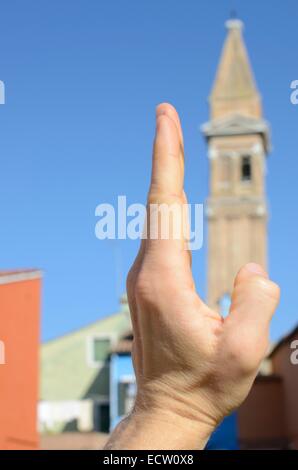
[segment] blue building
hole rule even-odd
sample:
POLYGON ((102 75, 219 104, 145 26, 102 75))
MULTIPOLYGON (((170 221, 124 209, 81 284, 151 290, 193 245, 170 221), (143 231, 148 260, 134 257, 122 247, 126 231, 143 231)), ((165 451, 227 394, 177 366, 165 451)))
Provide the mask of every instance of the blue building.
POLYGON ((130 412, 133 406, 136 393, 136 381, 131 356, 132 333, 128 332, 120 340, 111 353, 110 360, 110 425, 111 431, 118 424, 121 419, 130 412))

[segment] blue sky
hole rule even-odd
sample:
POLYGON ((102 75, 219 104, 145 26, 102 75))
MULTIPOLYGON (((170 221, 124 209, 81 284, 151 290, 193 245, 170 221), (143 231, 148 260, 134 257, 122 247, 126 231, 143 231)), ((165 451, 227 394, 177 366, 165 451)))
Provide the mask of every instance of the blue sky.
MULTIPOLYGON (((224 23, 233 8, 245 23, 245 38, 263 101, 266 118, 271 122, 274 148, 268 160, 267 186, 270 204, 269 243, 270 274, 282 287, 282 301, 272 325, 272 339, 278 338, 298 322, 297 306, 298 222, 296 205, 298 192, 298 107, 290 103, 290 83, 298 77, 298 3, 294 0, 284 2, 220 0, 128 0, 50 0, 11 0, 1 4, 0 53, 0 78, 6 85, 6 104, 0 107, 0 268, 38 267, 44 270, 42 334, 44 341, 118 310, 118 298, 125 287, 125 277, 139 245, 133 241, 100 241, 95 238, 95 207, 102 202, 116 203, 117 195, 126 194, 129 203, 145 201, 150 172, 155 105, 162 101, 169 101, 177 107, 182 119, 186 145, 186 188, 191 202, 203 202, 208 194, 208 170, 205 144, 198 127, 208 119, 207 101, 225 35, 224 23)), ((204 297, 206 280, 206 245, 193 256, 194 274, 199 291, 204 297)))

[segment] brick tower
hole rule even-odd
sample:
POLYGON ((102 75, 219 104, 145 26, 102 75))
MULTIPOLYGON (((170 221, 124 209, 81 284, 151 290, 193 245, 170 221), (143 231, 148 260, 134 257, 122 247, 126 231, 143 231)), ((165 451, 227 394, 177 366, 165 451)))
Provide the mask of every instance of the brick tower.
POLYGON ((208 222, 208 290, 207 301, 209 306, 217 310, 223 310, 229 301, 235 275, 241 266, 250 261, 257 262, 266 268, 267 236, 267 215, 265 181, 266 157, 270 147, 268 126, 262 115, 261 99, 257 89, 242 36, 243 24, 239 19, 233 19, 226 22, 227 35, 210 98, 210 121, 201 127, 208 144, 208 153, 210 168, 210 185, 206 211, 208 222))

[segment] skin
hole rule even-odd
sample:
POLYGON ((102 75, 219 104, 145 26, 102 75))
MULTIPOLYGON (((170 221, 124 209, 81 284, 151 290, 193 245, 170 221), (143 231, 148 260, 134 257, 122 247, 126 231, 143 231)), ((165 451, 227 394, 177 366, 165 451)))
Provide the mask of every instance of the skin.
MULTIPOLYGON (((105 449, 203 449, 210 435, 222 419, 238 407, 247 396, 255 378, 260 364, 268 349, 269 327, 270 321, 279 301, 279 287, 271 281, 261 266, 250 263, 241 268, 235 279, 229 315, 224 319, 204 303, 196 292, 191 270, 191 255, 187 248, 182 225, 188 222, 182 221, 180 238, 143 240, 137 257, 128 275, 127 289, 134 334, 132 354, 137 383, 137 395, 134 409, 130 415, 119 424, 110 437, 105 449)), ((183 188, 184 166, 183 137, 179 117, 175 109, 170 104, 160 104, 156 111, 156 133, 154 141, 151 183, 148 196, 148 204, 183 204, 187 202, 183 188)), ((147 215, 147 227, 151 227, 150 215, 147 215)))

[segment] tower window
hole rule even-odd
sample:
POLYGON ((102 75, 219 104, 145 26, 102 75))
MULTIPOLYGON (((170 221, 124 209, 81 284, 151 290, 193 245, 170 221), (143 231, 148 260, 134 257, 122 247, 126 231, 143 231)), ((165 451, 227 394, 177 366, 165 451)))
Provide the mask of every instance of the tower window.
POLYGON ((249 156, 244 156, 242 157, 241 168, 241 180, 244 181, 251 181, 252 177, 251 161, 251 157, 249 156))

